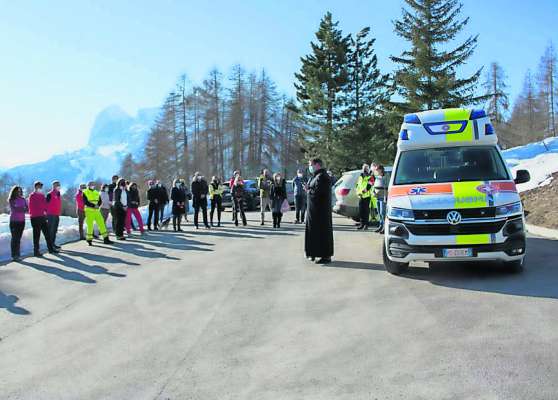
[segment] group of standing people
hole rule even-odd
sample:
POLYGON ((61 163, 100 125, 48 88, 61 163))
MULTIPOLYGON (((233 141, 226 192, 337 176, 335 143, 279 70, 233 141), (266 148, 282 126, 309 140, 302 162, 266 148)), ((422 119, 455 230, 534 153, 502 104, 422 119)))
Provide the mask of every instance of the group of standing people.
POLYGON ((358 178, 356 185, 356 192, 359 199, 359 216, 360 222, 357 229, 362 230, 368 230, 370 222, 371 209, 377 213, 379 221, 378 227, 375 230, 375 232, 384 233, 384 224, 387 196, 387 189, 388 183, 385 176, 385 169, 383 165, 372 163, 371 165, 363 164, 361 173, 358 178), (375 210, 373 207, 373 199, 375 199, 375 210))
MULTIPOLYGON (((138 185, 115 175, 110 184, 103 184, 98 191, 97 183, 92 181, 87 184, 81 184, 75 196, 76 211, 80 238, 92 246, 93 239, 100 236, 105 244, 112 244, 107 227, 108 217, 112 217, 112 228, 117 240, 126 240, 125 232, 130 235, 134 226, 134 219, 140 232, 144 235, 144 222, 139 211, 141 201, 138 185), (94 232, 96 224, 98 236, 94 232)), ((207 230, 214 226, 220 227, 223 208, 223 195, 225 188, 221 180, 214 175, 209 184, 203 175, 196 171, 189 186, 183 179, 175 179, 169 196, 167 189, 157 180, 149 181, 146 195, 148 204, 147 230, 158 230, 161 226, 169 223, 170 218, 165 219, 165 207, 172 201, 172 222, 174 231, 181 231, 182 218, 188 216, 191 199, 194 210, 194 226, 199 229, 199 213, 207 230), (211 212, 208 219, 208 205, 211 212)), ((310 179, 306 179, 301 169, 291 183, 295 198, 295 224, 306 223, 305 251, 308 258, 323 263, 329 263, 333 254, 333 241, 331 211, 331 178, 323 168, 320 159, 314 159, 309 163, 310 179)), ((62 198, 60 181, 54 181, 48 193, 43 192, 43 182, 36 181, 32 194, 26 199, 21 186, 14 186, 9 193, 11 244, 12 257, 15 262, 21 258, 20 243, 25 227, 25 216, 29 212, 33 233, 34 256, 41 257, 40 239, 43 234, 49 253, 58 253, 61 247, 57 245, 56 240, 62 209, 62 198)), ((261 213, 261 225, 265 225, 265 213, 270 209, 274 228, 280 228, 284 212, 290 209, 286 180, 281 173, 271 174, 268 169, 263 169, 258 179, 261 213)), ((239 171, 235 171, 229 183, 233 206, 233 221, 237 227, 240 223, 247 225, 245 210, 245 183, 239 171)))

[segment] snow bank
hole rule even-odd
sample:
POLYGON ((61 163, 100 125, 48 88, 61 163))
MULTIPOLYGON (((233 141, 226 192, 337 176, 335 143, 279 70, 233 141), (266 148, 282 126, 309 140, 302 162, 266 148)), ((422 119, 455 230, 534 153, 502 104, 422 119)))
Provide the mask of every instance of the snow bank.
MULTIPOLYGON (((61 217, 59 228, 57 235, 57 244, 61 245, 70 242, 79 240, 79 233, 77 219, 70 217, 61 217)), ((11 258, 11 235, 9 227, 9 214, 0 214, 0 262, 10 260, 11 258)), ((22 256, 33 254, 33 238, 31 224, 27 217, 26 224, 26 228, 24 231, 21 243, 21 252, 22 256)), ((148 215, 148 206, 140 207, 140 212, 145 225, 148 215)), ((165 209, 164 215, 166 219, 171 216, 171 207, 169 203, 165 209)), ((44 238, 41 235, 41 249, 44 253, 47 249, 44 238)), ((107 223, 107 227, 111 230, 111 217, 109 216, 107 223)), ((190 215, 192 212, 192 207, 190 207, 190 215)))
POLYGON ((549 138, 544 141, 546 146, 542 142, 536 142, 502 151, 507 163, 514 173, 520 169, 528 170, 531 176, 531 180, 526 183, 518 185, 518 190, 521 192, 533 189, 537 187, 546 185, 550 183, 552 179, 551 175, 558 171, 558 138, 549 138))

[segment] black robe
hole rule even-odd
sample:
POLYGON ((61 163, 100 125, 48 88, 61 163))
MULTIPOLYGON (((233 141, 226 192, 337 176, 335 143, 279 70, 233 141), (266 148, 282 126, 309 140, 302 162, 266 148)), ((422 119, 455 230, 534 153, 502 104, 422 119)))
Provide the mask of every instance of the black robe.
POLYGON ((331 180, 324 168, 315 173, 308 183, 306 224, 305 241, 305 251, 307 257, 319 257, 328 258, 334 255, 334 247, 332 221, 331 196, 331 180))

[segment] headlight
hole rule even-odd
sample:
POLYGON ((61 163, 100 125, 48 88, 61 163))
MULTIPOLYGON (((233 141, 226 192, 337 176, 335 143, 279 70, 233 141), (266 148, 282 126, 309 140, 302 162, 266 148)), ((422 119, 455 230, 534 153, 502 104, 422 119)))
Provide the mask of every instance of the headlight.
POLYGON ((391 207, 389 207, 388 213, 388 217, 395 220, 414 220, 414 214, 412 210, 399 208, 391 207))
POLYGON ((521 202, 515 202, 517 203, 506 204, 508 205, 500 206, 496 207, 496 217, 504 217, 519 214, 523 213, 522 212, 522 206, 521 202))

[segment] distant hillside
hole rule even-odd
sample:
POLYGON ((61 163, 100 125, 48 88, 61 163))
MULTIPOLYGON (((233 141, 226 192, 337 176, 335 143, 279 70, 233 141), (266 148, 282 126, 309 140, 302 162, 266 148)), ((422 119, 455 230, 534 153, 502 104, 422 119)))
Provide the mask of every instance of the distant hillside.
POLYGON ((159 111, 156 107, 139 110, 136 116, 131 116, 117 106, 110 106, 98 114, 91 130, 87 146, 79 150, 53 156, 49 159, 43 162, 14 167, 4 171, 19 183, 27 186, 37 179, 47 183, 55 179, 60 180, 64 186, 76 185, 87 180, 99 178, 108 179, 120 169, 121 160, 127 153, 138 154, 144 146, 147 135, 159 111))

